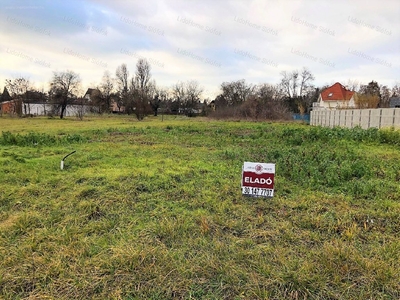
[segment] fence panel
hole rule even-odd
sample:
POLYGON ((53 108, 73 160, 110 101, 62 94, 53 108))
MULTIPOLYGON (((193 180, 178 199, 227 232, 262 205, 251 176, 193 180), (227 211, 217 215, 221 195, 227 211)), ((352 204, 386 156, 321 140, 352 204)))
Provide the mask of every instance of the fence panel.
POLYGON ((400 128, 400 108, 383 108, 381 109, 365 109, 343 110, 323 110, 311 111, 310 118, 310 124, 316 126, 334 127, 337 126, 352 128, 359 126, 364 129, 367 129, 373 127, 379 128, 390 127, 400 128))

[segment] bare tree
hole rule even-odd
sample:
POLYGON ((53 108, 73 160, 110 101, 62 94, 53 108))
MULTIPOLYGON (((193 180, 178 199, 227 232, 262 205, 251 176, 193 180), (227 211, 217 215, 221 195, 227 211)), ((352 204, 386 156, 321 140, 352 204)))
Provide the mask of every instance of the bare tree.
POLYGON ((288 98, 298 98, 306 95, 313 88, 312 81, 316 80, 312 74, 307 68, 303 68, 301 72, 295 70, 290 73, 288 73, 285 71, 280 74, 283 76, 281 83, 283 90, 288 98))
POLYGON ((380 107, 385 108, 389 107, 390 105, 391 90, 386 86, 380 86, 381 103, 380 107))
POLYGON ((61 72, 54 72, 53 77, 50 83, 50 91, 53 96, 53 100, 55 100, 57 105, 60 109, 60 118, 62 119, 66 111, 67 106, 76 99, 76 95, 80 92, 81 86, 81 80, 79 74, 69 70, 61 72))
POLYGON ((313 97, 312 96, 315 89, 312 83, 315 78, 311 72, 307 68, 303 68, 301 72, 295 70, 289 73, 285 71, 281 73, 282 77, 280 85, 285 94, 287 104, 292 111, 299 112, 304 112, 307 108, 311 106, 313 97))
POLYGON ((298 75, 299 75, 297 70, 296 70, 289 73, 285 71, 284 70, 281 74, 283 78, 281 80, 282 89, 283 89, 285 93, 287 98, 293 98, 298 96, 297 92, 298 80, 298 75))
POLYGON ((117 67, 116 72, 116 80, 117 88, 119 96, 119 100, 117 104, 119 109, 123 106, 124 106, 128 114, 129 113, 130 113, 133 108, 132 100, 128 92, 129 88, 129 72, 125 63, 124 63, 117 67))
POLYGON ((181 108, 183 108, 183 103, 185 102, 186 94, 185 83, 180 81, 172 86, 172 94, 175 104, 178 115, 180 112, 181 108))
POLYGON ((361 97, 361 99, 365 99, 364 100, 360 102, 368 102, 369 104, 368 108, 378 108, 381 104, 381 95, 380 90, 381 92, 380 85, 375 81, 371 81, 366 85, 362 85, 360 89, 360 95, 363 95, 367 97, 361 97), (374 107, 375 105, 375 99, 378 99, 378 104, 374 107), (369 96, 374 96, 372 97, 369 96))
POLYGON ((138 120, 142 120, 147 114, 151 112, 150 102, 155 92, 156 86, 154 81, 150 81, 151 79, 151 67, 149 63, 146 59, 141 58, 137 61, 135 75, 131 80, 130 89, 130 93, 132 100, 132 110, 136 116, 138 120))
MULTIPOLYGON (((172 111, 172 106, 173 100, 171 96, 172 93, 171 92, 168 88, 164 87, 157 87, 155 97, 158 96, 158 104, 157 113, 159 112, 158 108, 162 109, 162 113, 171 113, 172 111)), ((153 113, 155 111, 154 107, 153 109, 153 113)))
POLYGON ((366 85, 362 85, 360 88, 360 92, 363 94, 367 94, 380 96, 380 86, 378 83, 378 82, 372 80, 372 81, 370 82, 366 85))
POLYGON ((127 92, 128 90, 128 82, 129 72, 125 63, 117 67, 116 74, 116 79, 118 87, 118 90, 122 92, 127 92))
POLYGON ((5 86, 6 86, 8 91, 11 95, 12 97, 16 97, 22 95, 28 91, 32 89, 32 87, 31 83, 28 79, 21 77, 11 80, 6 78, 6 82, 5 86))
POLYGON ((150 93, 151 97, 150 104, 152 108, 155 117, 156 116, 158 115, 158 110, 162 104, 163 103, 165 104, 166 101, 168 96, 168 92, 166 89, 157 87, 155 81, 152 81, 154 82, 150 85, 152 86, 150 93))
POLYGON ((358 80, 348 79, 347 84, 345 86, 348 90, 356 92, 359 92, 360 90, 361 84, 358 80))
POLYGON ((212 117, 221 118, 241 118, 257 120, 274 120, 281 119, 279 120, 287 119, 291 116, 287 107, 284 101, 285 99, 285 94, 280 84, 274 85, 264 83, 259 85, 253 86, 250 95, 246 97, 245 101, 239 105, 234 106, 224 105, 225 100, 223 95, 219 95, 214 101, 215 105, 219 107, 213 111, 211 115, 212 117))
POLYGON ((203 92, 203 88, 201 88, 198 82, 193 80, 187 82, 185 88, 185 95, 186 93, 185 102, 185 108, 186 114, 190 117, 194 115, 197 104, 200 102, 200 97, 203 92))
POLYGON ((109 113, 112 103, 112 98, 114 91, 114 81, 109 71, 105 71, 103 77, 102 76, 102 81, 98 87, 98 89, 100 92, 100 102, 101 112, 105 112, 109 113))
POLYGON ((203 91, 198 82, 193 80, 185 82, 178 82, 172 86, 172 94, 175 104, 175 108, 179 113, 183 112, 188 116, 194 116, 196 108, 200 102, 200 97, 203 91))
POLYGON ((400 95, 400 83, 398 82, 392 87, 391 92, 391 96, 394 97, 399 97, 400 95))
POLYGON ((138 86, 141 90, 146 91, 149 86, 149 84, 151 77, 151 68, 150 64, 146 59, 142 58, 140 58, 137 63, 136 66, 136 70, 135 75, 137 83, 138 81, 138 86))
POLYGON ((300 74, 300 83, 299 96, 304 96, 308 94, 313 88, 312 81, 316 80, 315 79, 315 78, 311 72, 308 69, 304 68, 303 69, 300 74))
POLYGON ((283 95, 279 85, 273 85, 265 83, 259 85, 255 87, 255 94, 261 99, 266 101, 273 100, 276 102, 282 101, 283 99, 283 95))
POLYGON ((254 96, 249 99, 249 103, 246 102, 247 105, 243 106, 241 110, 242 112, 248 110, 246 118, 247 117, 258 119, 286 119, 288 114, 288 109, 284 102, 284 96, 280 87, 280 85, 262 84, 255 87, 254 96))
POLYGON ((230 106, 234 106, 239 105, 245 102, 247 99, 252 93, 254 89, 254 86, 250 84, 247 84, 243 78, 242 80, 240 80, 229 82, 223 82, 221 85, 222 94, 221 95, 229 107, 230 106))
POLYGON ((358 109, 377 108, 379 104, 380 100, 379 96, 377 95, 365 93, 355 93, 355 104, 358 109))

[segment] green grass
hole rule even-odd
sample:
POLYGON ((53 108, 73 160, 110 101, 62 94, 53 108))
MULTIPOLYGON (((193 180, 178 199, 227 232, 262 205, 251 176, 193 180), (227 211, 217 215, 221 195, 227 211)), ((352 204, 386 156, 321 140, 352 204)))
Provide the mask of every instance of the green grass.
POLYGON ((400 139, 398 131, 390 130, 333 129, 286 123, 220 122, 197 118, 150 118, 140 122, 125 116, 86 119, 82 121, 39 118, 25 119, 0 118, 0 290, 0 298, 9 299, 400 299, 400 238, 400 139), (276 163, 275 197, 270 199, 242 197, 240 188, 241 170, 244 161, 276 163), (77 152, 66 159, 64 170, 60 170, 60 160, 73 150, 77 152))

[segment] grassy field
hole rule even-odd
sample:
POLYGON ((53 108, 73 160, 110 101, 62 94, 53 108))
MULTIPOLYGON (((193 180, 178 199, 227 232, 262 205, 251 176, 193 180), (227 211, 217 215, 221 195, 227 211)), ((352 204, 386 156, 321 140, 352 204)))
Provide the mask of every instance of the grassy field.
POLYGON ((220 122, 197 118, 149 118, 141 122, 125 117, 87 118, 83 120, 35 118, 27 119, 0 117, 0 281, 0 299, 400 299, 400 133, 392 130, 331 129, 291 123, 220 122), (270 199, 242 197, 240 188, 241 170, 244 161, 276 163, 275 197, 270 199), (66 159, 64 170, 60 170, 60 160, 73 150, 77 152, 66 159))

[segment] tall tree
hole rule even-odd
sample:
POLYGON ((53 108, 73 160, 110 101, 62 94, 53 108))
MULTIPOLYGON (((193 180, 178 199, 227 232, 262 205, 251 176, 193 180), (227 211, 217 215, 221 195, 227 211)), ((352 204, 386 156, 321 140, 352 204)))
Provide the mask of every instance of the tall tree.
POLYGON ((172 88, 172 96, 174 100, 174 102, 173 109, 177 111, 177 114, 179 114, 183 108, 183 105, 185 101, 186 95, 185 83, 180 81, 179 82, 173 85, 172 88))
POLYGON ((194 116, 195 110, 197 105, 200 101, 200 97, 203 92, 203 88, 201 88, 198 82, 193 80, 192 81, 188 81, 186 84, 185 91, 186 96, 185 103, 186 113, 189 117, 194 116))
POLYGON ((380 88, 379 84, 375 81, 371 80, 373 81, 370 82, 366 85, 362 85, 360 89, 360 92, 364 94, 376 95, 379 96, 380 94, 380 88))
POLYGON ((133 105, 132 109, 138 120, 142 120, 151 110, 150 102, 154 94, 155 90, 155 81, 151 81, 151 67, 149 62, 145 59, 142 58, 138 60, 136 65, 135 76, 131 80, 130 91, 133 101, 132 103, 133 105))
POLYGON ((362 85, 360 89, 360 95, 361 103, 369 103, 367 108, 376 108, 381 106, 381 94, 380 89, 381 91, 379 84, 375 81, 371 80, 373 81, 370 82, 366 85, 362 85), (375 106, 375 104, 376 100, 377 102, 375 106))
POLYGON ((385 85, 381 85, 383 86, 380 86, 381 103, 380 107, 384 108, 388 108, 390 105, 391 90, 385 85))
POLYGON ((271 100, 276 101, 282 101, 283 97, 282 91, 279 87, 279 85, 273 85, 265 83, 257 86, 256 86, 255 90, 255 94, 263 101, 267 101, 267 102, 271 100))
POLYGON ((98 87, 100 94, 98 99, 96 98, 97 101, 100 108, 101 108, 101 112, 105 112, 109 113, 112 103, 112 99, 114 92, 114 80, 111 76, 110 72, 109 71, 105 71, 103 77, 102 76, 102 81, 98 87))
POLYGON ((285 71, 281 72, 282 78, 280 84, 285 95, 286 101, 290 109, 295 112, 303 112, 312 105, 313 96, 315 89, 312 83, 315 79, 313 75, 308 69, 304 67, 301 71, 295 70, 289 73, 285 71))
POLYGON ((298 93, 297 89, 298 85, 298 78, 299 74, 297 70, 296 70, 289 73, 285 71, 281 72, 282 77, 281 82, 282 88, 285 93, 287 98, 293 98, 298 97, 298 93))
POLYGON ((391 96, 394 97, 399 97, 400 95, 400 84, 399 82, 397 83, 392 87, 391 92, 391 96))
POLYGON ((178 82, 172 86, 172 94, 174 101, 177 106, 178 113, 183 112, 188 116, 194 116, 195 111, 196 107, 200 101, 200 97, 203 92, 203 88, 201 88, 198 82, 193 80, 190 80, 186 82, 178 82))
POLYGON ((76 99, 76 95, 80 92, 81 86, 81 80, 79 74, 76 73, 70 70, 66 70, 68 71, 56 72, 53 73, 53 77, 50 83, 50 92, 53 97, 53 100, 60 110, 60 118, 62 119, 65 114, 67 106, 76 99))
POLYGON ((315 78, 311 72, 306 68, 303 68, 300 74, 300 81, 299 96, 302 97, 308 95, 314 88, 314 86, 312 84, 312 83, 315 79, 315 78))
POLYGON ((252 93, 254 89, 254 86, 250 84, 247 84, 245 80, 244 79, 230 82, 223 82, 221 85, 222 94, 221 95, 226 102, 228 106, 234 106, 239 105, 245 102, 247 99, 252 93))
POLYGON ((156 85, 154 82, 154 91, 151 93, 152 95, 150 103, 151 106, 155 117, 156 116, 158 115, 158 110, 162 104, 163 102, 165 105, 168 95, 168 91, 165 89, 156 87, 156 85))
POLYGON ((129 72, 125 63, 124 63, 117 67, 116 72, 116 79, 119 91, 122 92, 127 92, 128 90, 128 84, 129 72))
POLYGON ((287 117, 288 110, 284 102, 284 96, 281 89, 280 85, 261 84, 256 86, 254 91, 254 95, 247 100, 241 107, 241 112, 246 118, 261 119, 286 119, 287 117))
POLYGON ((373 108, 377 108, 379 104, 380 100, 378 96, 376 95, 371 94, 355 93, 355 102, 356 108, 361 109, 373 108))
POLYGON ((132 100, 128 92, 129 82, 129 72, 125 63, 124 63, 117 67, 116 72, 116 78, 117 90, 119 98, 117 103, 119 110, 124 105, 125 109, 128 114, 132 111, 133 107, 132 100))
POLYGON ((146 91, 146 93, 149 87, 149 83, 151 78, 151 66, 149 62, 145 59, 144 58, 140 58, 137 63, 136 66, 136 70, 135 75, 137 83, 138 81, 138 86, 142 91, 146 91))
POLYGON ((348 79, 348 80, 345 86, 348 90, 356 92, 359 92, 360 91, 361 83, 357 80, 352 79, 348 79))

